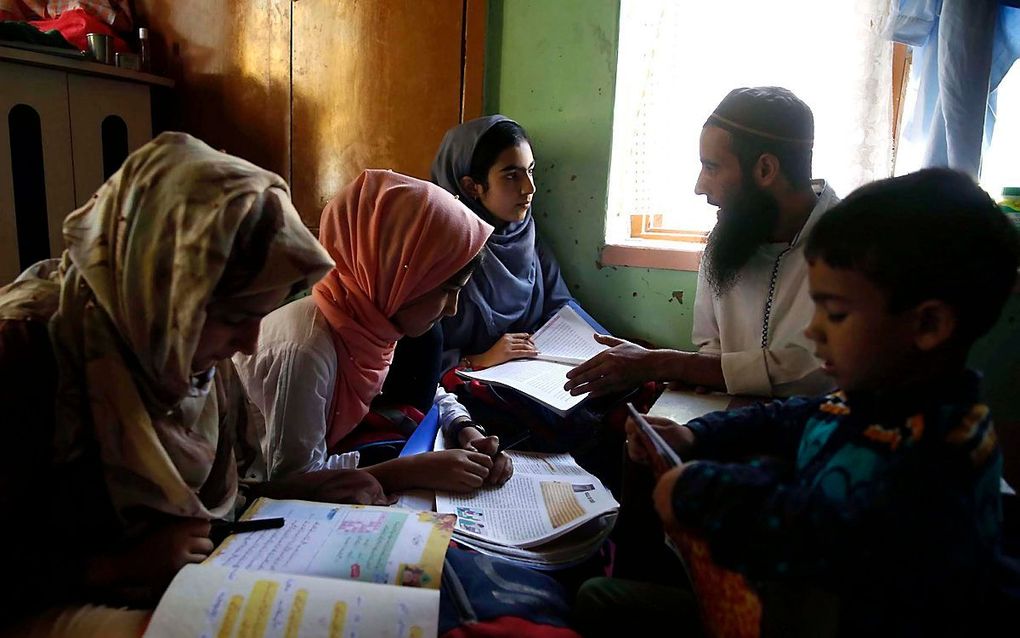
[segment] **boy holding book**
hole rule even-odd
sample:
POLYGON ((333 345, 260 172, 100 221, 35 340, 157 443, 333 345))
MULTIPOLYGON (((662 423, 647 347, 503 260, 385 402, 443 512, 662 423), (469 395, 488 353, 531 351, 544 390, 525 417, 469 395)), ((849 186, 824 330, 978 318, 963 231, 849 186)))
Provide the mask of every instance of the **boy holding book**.
MULTIPOLYGON (((995 572, 999 549, 1001 456, 988 410, 979 400, 979 376, 965 367, 971 344, 992 327, 1015 283, 1020 254, 1018 235, 988 196, 965 175, 944 169, 932 169, 863 186, 827 213, 812 233, 806 251, 815 314, 806 332, 841 390, 821 398, 800 398, 707 415, 683 425, 652 418, 653 425, 687 463, 664 472, 654 490, 655 505, 666 526, 704 538, 717 565, 743 573, 763 596, 763 630, 770 620, 770 591, 811 592, 813 601, 826 600, 829 613, 819 614, 838 635, 979 635, 994 624, 995 572)), ((596 599, 627 602, 618 584, 588 582, 579 595, 579 611, 590 612, 596 599)), ((635 460, 650 459, 653 448, 632 421, 628 423, 629 451, 635 460)), ((807 603, 795 611, 805 617, 819 609, 807 603)), ((679 615, 682 597, 662 614, 679 615)))
POLYGON ((1001 456, 988 410, 979 400, 980 377, 965 366, 972 343, 992 327, 1015 283, 1020 252, 1017 234, 989 197, 965 175, 944 169, 931 169, 863 186, 830 211, 817 225, 807 245, 810 291, 817 308, 806 333, 841 390, 822 398, 798 398, 727 413, 715 413, 663 431, 682 457, 699 459, 663 473, 654 492, 656 507, 667 526, 684 528, 706 539, 716 563, 744 574, 753 582, 769 581, 827 591, 836 601, 835 621, 841 635, 963 635, 986 623, 999 539, 1001 456))

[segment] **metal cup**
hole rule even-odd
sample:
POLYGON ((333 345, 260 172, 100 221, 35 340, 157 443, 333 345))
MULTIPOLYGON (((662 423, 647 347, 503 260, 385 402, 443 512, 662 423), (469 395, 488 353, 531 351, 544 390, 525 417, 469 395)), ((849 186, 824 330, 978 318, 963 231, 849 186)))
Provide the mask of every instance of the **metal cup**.
POLYGON ((114 53, 112 39, 110 35, 97 33, 88 33, 86 37, 88 46, 88 51, 92 58, 99 62, 110 65, 114 64, 114 53))

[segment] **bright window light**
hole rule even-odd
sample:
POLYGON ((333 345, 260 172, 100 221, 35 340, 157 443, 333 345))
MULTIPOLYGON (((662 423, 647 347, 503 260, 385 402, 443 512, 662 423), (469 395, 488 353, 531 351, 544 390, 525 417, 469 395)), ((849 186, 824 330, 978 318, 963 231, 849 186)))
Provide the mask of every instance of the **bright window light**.
POLYGON ((631 239, 632 215, 659 216, 662 227, 705 233, 714 225, 717 212, 693 191, 700 168, 698 142, 703 124, 716 105, 731 89, 742 86, 775 85, 789 88, 812 108, 816 124, 813 176, 826 179, 841 196, 861 184, 891 174, 891 101, 892 43, 879 39, 875 17, 887 8, 888 0, 772 0, 719 0, 699 3, 670 0, 622 0, 606 242, 625 243, 631 239))

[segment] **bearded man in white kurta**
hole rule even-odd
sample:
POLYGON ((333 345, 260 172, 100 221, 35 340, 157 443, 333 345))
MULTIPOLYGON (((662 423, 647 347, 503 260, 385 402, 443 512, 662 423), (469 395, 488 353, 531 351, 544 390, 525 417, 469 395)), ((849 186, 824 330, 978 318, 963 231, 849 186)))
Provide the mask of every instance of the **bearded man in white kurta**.
POLYGON ((790 91, 777 87, 752 87, 732 90, 705 122, 700 141, 701 171, 694 190, 719 208, 718 221, 708 239, 699 274, 692 339, 699 352, 646 348, 614 337, 597 335, 596 340, 612 347, 573 369, 565 386, 573 395, 589 392, 596 396, 626 390, 648 380, 665 380, 722 390, 728 393, 772 397, 823 393, 833 388, 804 333, 814 310, 808 291, 803 247, 815 222, 839 199, 823 181, 810 181, 814 125, 811 110, 790 91))

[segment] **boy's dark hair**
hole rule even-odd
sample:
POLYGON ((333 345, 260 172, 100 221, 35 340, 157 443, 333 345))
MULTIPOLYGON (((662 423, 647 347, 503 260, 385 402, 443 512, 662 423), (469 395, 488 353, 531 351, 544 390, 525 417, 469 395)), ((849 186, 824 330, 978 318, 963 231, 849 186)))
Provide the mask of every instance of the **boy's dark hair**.
POLYGON ((522 127, 515 122, 508 120, 503 120, 490 127, 477 141, 471 160, 469 171, 469 176, 477 183, 482 184, 484 188, 488 188, 488 173, 498 157, 505 149, 517 146, 526 142, 530 144, 530 140, 522 127))
POLYGON ((931 298, 941 300, 953 307, 957 314, 958 327, 955 339, 967 346, 993 326, 1016 280, 1020 256, 1020 238, 1012 224, 991 199, 968 175, 948 169, 934 168, 864 185, 822 216, 810 236, 804 253, 809 262, 822 258, 830 267, 857 270, 886 292, 889 312, 900 312, 931 298))

